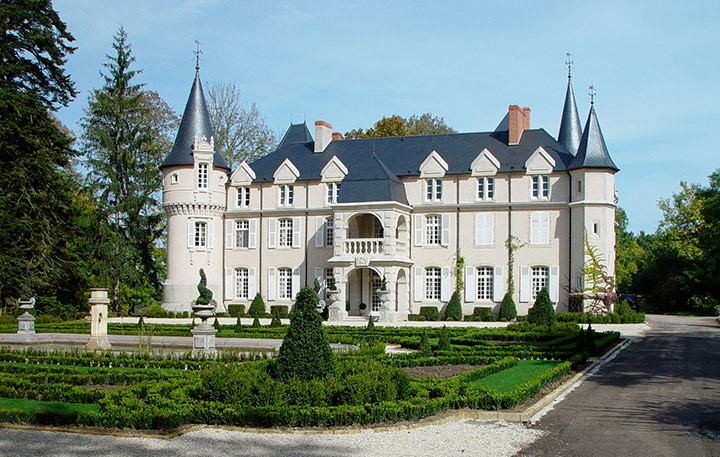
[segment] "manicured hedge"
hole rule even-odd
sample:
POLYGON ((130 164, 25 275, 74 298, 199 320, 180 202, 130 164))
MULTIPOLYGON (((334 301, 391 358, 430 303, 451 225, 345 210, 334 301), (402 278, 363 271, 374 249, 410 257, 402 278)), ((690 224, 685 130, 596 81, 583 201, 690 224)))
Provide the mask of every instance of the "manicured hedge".
POLYGON ((625 314, 619 314, 613 313, 605 315, 599 314, 561 312, 556 315, 558 322, 570 322, 586 324, 601 324, 620 323, 624 324, 639 323, 645 323, 645 314, 638 312, 632 312, 625 314))

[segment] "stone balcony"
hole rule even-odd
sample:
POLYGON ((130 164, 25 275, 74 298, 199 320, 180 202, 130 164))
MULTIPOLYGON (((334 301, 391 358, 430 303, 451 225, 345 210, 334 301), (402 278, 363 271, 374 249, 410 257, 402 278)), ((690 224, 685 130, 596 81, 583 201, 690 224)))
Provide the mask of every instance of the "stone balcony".
POLYGON ((380 255, 385 255, 385 249, 384 240, 380 238, 355 238, 344 241, 343 250, 344 255, 348 255, 352 256, 359 255, 365 256, 380 255))

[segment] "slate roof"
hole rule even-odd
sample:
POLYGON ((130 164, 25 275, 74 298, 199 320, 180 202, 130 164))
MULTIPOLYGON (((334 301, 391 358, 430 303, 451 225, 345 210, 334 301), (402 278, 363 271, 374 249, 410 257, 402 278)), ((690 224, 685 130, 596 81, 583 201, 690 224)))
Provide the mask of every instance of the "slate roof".
POLYGON ((568 83, 558 136, 558 142, 566 148, 571 154, 575 155, 580 144, 582 133, 578 112, 575 100, 574 93, 570 77, 568 77, 568 83))
POLYGON ((592 104, 576 156, 570 164, 568 169, 588 168, 608 168, 619 172, 619 170, 610 157, 595 111, 594 104, 592 104))
MULTIPOLYGON (((183 115, 173 147, 168 155, 160 166, 160 168, 173 166, 194 165, 194 161, 192 153, 192 148, 196 135, 200 138, 204 137, 209 140, 213 133, 209 115, 198 71, 197 71, 183 115)), ((214 167, 230 170, 230 168, 216 149, 213 158, 214 167)))
POLYGON ((348 174, 342 182, 338 198, 339 202, 388 201, 408 202, 399 179, 404 176, 419 176, 421 164, 433 150, 437 151, 449 165, 448 175, 469 174, 471 163, 483 149, 487 148, 501 162, 500 172, 523 171, 525 162, 538 147, 542 146, 556 161, 555 171, 564 171, 575 157, 543 129, 532 129, 524 131, 518 145, 508 146, 508 132, 504 131, 344 140, 333 140, 323 152, 314 154, 314 141, 292 142, 290 138, 310 137, 306 125, 291 125, 277 150, 249 164, 256 173, 255 182, 272 182, 274 172, 287 157, 300 171, 299 180, 319 180, 322 169, 333 156, 337 156, 348 169, 348 174))

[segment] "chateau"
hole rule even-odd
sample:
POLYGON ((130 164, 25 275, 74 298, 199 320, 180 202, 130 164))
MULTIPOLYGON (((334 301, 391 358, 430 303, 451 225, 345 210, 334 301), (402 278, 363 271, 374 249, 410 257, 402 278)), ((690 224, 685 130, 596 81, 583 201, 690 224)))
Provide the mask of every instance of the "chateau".
POLYGON ((462 300, 464 314, 471 314, 476 306, 491 307, 496 314, 512 273, 518 314, 526 314, 540 289, 546 286, 557 310, 566 310, 570 290, 582 290, 586 235, 603 256, 610 274, 614 274, 615 164, 609 156, 593 104, 582 130, 569 76, 558 139, 541 128, 531 128, 530 108, 511 105, 496 130, 486 132, 346 140, 325 121, 314 122, 314 139, 305 123, 291 125, 275 151, 251 163, 242 163, 233 171, 214 148, 213 131, 197 72, 174 145, 162 166, 163 205, 168 218, 167 277, 163 289, 163 306, 170 311, 186 311, 197 294, 198 272, 203 267, 221 313, 232 303, 248 305, 258 292, 269 305, 290 305, 300 287, 322 284, 321 296, 330 307, 330 320, 373 314, 386 321, 405 320, 424 306, 436 306, 442 313, 456 287, 457 254, 464 258, 462 300), (511 255, 506 243, 511 237, 520 248, 511 255), (380 292, 384 277, 387 292, 380 292))

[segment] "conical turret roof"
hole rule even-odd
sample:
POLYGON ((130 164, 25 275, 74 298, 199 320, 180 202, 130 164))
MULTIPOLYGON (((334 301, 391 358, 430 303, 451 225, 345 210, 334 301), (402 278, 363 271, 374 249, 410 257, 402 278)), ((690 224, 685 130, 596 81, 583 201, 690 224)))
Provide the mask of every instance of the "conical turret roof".
MULTIPOLYGON (((214 135, 198 71, 196 71, 195 77, 175 141, 174 146, 160 167, 181 166, 194 164, 192 149, 196 137, 208 140, 214 135)), ((215 150, 213 158, 214 167, 230 170, 230 168, 220 154, 215 150)))
POLYGON ((582 133, 578 112, 575 100, 574 93, 570 77, 568 77, 568 82, 564 106, 562 114, 560 127, 558 135, 558 142, 569 152, 574 155, 577 153, 581 141, 582 133))
POLYGON ((599 125, 593 103, 591 108, 575 158, 567 169, 590 168, 608 168, 617 171, 619 170, 612 160, 608 152, 606 144, 601 130, 599 125))

